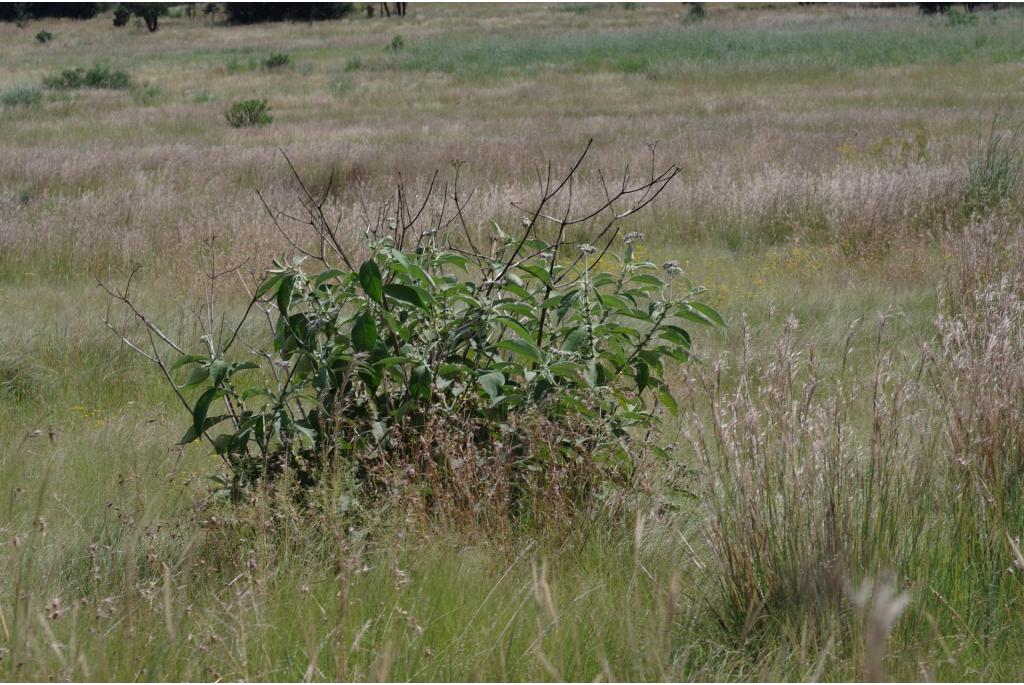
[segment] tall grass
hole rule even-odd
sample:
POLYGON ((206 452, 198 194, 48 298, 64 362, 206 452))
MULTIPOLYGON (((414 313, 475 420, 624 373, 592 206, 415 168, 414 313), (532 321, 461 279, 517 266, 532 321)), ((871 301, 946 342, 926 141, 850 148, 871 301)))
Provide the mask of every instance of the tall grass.
POLYGON ((994 117, 987 138, 979 151, 975 152, 968 164, 969 171, 962 205, 964 213, 968 218, 976 214, 984 214, 1004 202, 1012 199, 1019 188, 1024 167, 1024 152, 1021 148, 1017 131, 1006 132, 998 128, 1000 121, 999 117, 994 117))
POLYGON ((932 338, 919 340, 919 353, 907 356, 892 348, 887 330, 896 320, 884 319, 868 335, 852 331, 843 342, 841 366, 829 371, 791 343, 796 322, 790 318, 776 342, 755 350, 743 343, 734 373, 701 373, 689 380, 695 394, 706 394, 710 416, 698 416, 690 437, 706 468, 710 544, 721 572, 713 608, 727 636, 758 649, 777 640, 789 643, 810 629, 813 645, 861 667, 860 676, 910 677, 915 667, 931 677, 950 677, 948 634, 964 630, 973 638, 960 645, 959 661, 973 664, 982 678, 1006 678, 1005 661, 981 664, 986 648, 979 640, 991 624, 1020 626, 1014 610, 1024 588, 1018 539, 1024 524, 1024 499, 1020 486, 1024 456, 1024 303, 1020 268, 1023 244, 1013 223, 1002 219, 975 226, 951 241, 951 253, 959 267, 945 296, 947 313, 938 318, 932 338), (882 592, 892 620, 864 619, 865 586, 882 592), (859 379, 848 377, 848 363, 858 346, 866 347, 873 374, 859 379), (928 648, 907 639, 922 632, 936 636, 928 648), (895 629, 892 647, 878 636, 895 629), (889 576, 897 585, 876 585, 889 576), (908 604, 903 622, 892 626, 908 604))

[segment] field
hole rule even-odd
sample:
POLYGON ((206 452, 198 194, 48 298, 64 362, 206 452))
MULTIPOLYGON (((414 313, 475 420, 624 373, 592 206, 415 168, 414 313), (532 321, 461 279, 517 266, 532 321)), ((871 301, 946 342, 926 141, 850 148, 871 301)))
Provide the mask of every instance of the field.
MULTIPOLYGON (((1024 525, 1024 282, 1019 127, 1024 98, 1024 14, 1016 9, 930 17, 905 8, 713 5, 702 21, 688 20, 689 5, 414 5, 406 17, 232 26, 171 14, 156 33, 98 18, 0 24, 0 474, 0 678, 7 680, 818 680, 883 679, 1022 680, 1024 674, 1024 563, 1018 544, 1024 525), (433 517, 397 501, 354 517, 335 502, 305 508, 267 492, 236 506, 209 497, 220 464, 206 446, 176 444, 189 420, 158 373, 103 325, 109 301, 99 283, 120 287, 137 264, 133 296, 175 338, 201 347, 207 272, 237 266, 256 275, 290 250, 262 206, 295 207, 300 194, 282 151, 317 191, 336 173, 328 203, 357 249, 365 223, 361 202, 389 197, 399 174, 415 195, 459 159, 477 239, 487 240, 489 218, 514 229, 523 215, 508 203, 532 198, 537 166, 570 164, 594 140, 578 194, 599 200, 598 172, 645 174, 653 147, 658 164, 678 163, 682 171, 652 206, 621 223, 646 235, 643 256, 658 264, 675 258, 730 325, 692 330, 696 360, 670 373, 680 412, 666 418, 654 442, 675 446, 669 459, 652 459, 634 486, 560 526, 493 529, 472 518, 433 517), (124 90, 42 88, 51 74, 98 63, 128 71, 136 85, 124 90), (273 124, 232 129, 223 116, 229 102, 253 96, 269 101, 273 124), (260 66, 273 50, 292 56, 283 68, 260 66), (32 39, 43 28, 55 35, 46 45, 32 39)), ((217 315, 234 322, 246 294, 237 284, 218 295, 217 315)))

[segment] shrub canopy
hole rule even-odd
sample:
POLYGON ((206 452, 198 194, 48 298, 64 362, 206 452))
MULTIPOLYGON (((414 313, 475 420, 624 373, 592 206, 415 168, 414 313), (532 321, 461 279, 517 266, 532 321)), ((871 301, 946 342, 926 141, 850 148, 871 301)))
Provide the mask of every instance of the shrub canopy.
POLYGON ((339 19, 353 11, 353 3, 227 3, 225 8, 229 22, 243 24, 276 21, 315 21, 339 19))

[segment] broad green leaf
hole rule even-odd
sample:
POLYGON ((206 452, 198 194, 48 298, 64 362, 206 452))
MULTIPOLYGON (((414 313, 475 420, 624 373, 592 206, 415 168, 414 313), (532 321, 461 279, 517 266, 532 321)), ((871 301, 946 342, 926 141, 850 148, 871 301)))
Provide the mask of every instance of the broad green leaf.
POLYGON ((424 295, 422 289, 407 285, 395 283, 384 286, 383 292, 389 297, 426 310, 430 308, 429 301, 424 295))
POLYGON ((290 274, 284 277, 277 291, 277 303, 279 311, 281 317, 287 317, 287 313, 292 297, 295 279, 294 275, 290 274))
POLYGON ((650 379, 650 369, 646 362, 641 359, 637 359, 634 363, 634 378, 639 392, 643 392, 647 386, 650 379))
POLYGON ((668 389, 663 387, 658 392, 659 399, 669 412, 673 416, 677 415, 678 410, 678 406, 675 399, 668 389))
POLYGON ((725 321, 715 309, 701 302, 690 302, 688 304, 690 308, 698 312, 717 325, 724 327, 727 325, 725 321))
POLYGON ((605 385, 607 378, 607 373, 605 367, 596 359, 592 359, 588 363, 583 375, 585 380, 590 387, 597 387, 605 385))
POLYGON ((497 347, 512 351, 534 362, 540 363, 542 359, 542 353, 537 346, 523 340, 510 340, 506 339, 498 343, 497 347))
POLYGON ((368 352, 372 350, 376 344, 377 340, 377 326, 372 316, 367 312, 362 312, 355 320, 351 333, 352 344, 354 349, 361 352, 368 352))
POLYGON ((499 371, 495 371, 484 374, 478 378, 478 382, 488 396, 493 400, 500 396, 503 387, 505 383, 505 376, 499 371))
POLYGON ((198 366, 192 369, 185 383, 181 387, 185 388, 195 386, 201 384, 209 378, 210 371, 210 367, 206 366, 198 366))
POLYGON ((512 330, 521 338, 526 341, 532 342, 534 338, 528 331, 526 328, 513 318, 505 316, 499 316, 495 318, 495 322, 512 330))
POLYGON ((257 289, 254 297, 257 299, 267 296, 272 296, 275 290, 281 283, 286 273, 279 272, 269 275, 257 289))
POLYGON ((564 351, 571 352, 577 351, 587 340, 587 329, 581 326, 571 331, 566 337, 562 344, 562 348, 564 351))
POLYGON ((209 360, 209 357, 202 355, 183 355, 176 360, 169 368, 169 370, 173 371, 185 365, 193 363, 205 362, 209 360))
POLYGON ((647 285, 657 286, 659 287, 664 286, 664 282, 659 278, 652 274, 636 274, 629 279, 630 281, 647 285))
POLYGON ((217 388, 210 388, 202 394, 197 401, 193 410, 193 426, 198 436, 203 432, 210 404, 222 394, 222 391, 217 388))
POLYGON ((311 283, 314 287, 318 287, 326 282, 340 277, 344 275, 344 272, 335 268, 331 268, 322 272, 311 279, 311 283))
POLYGON ((216 359, 210 366, 210 375, 211 381, 214 387, 219 386, 227 373, 229 367, 228 363, 220 359, 216 359))
POLYGON ((370 298, 376 302, 381 303, 383 300, 383 283, 380 271, 374 259, 371 258, 362 264, 359 271, 359 280, 363 289, 370 298))

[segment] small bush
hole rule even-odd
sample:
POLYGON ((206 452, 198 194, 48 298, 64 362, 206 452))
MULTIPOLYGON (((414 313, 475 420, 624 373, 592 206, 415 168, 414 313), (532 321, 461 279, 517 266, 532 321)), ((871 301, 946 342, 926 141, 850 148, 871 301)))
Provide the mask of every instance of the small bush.
POLYGON ((69 90, 87 88, 122 90, 132 88, 134 84, 130 74, 122 70, 112 68, 106 65, 97 64, 87 70, 81 67, 65 70, 58 74, 44 78, 43 83, 46 88, 57 90, 69 90))
POLYGON ((358 56, 354 56, 347 59, 344 70, 348 72, 359 70, 363 67, 363 63, 362 59, 358 56))
POLYGON ((41 103, 43 94, 41 90, 35 86, 17 86, 1 91, 0 92, 0 103, 7 107, 26 106, 36 106, 41 103))
POLYGON ((403 36, 399 35, 395 35, 391 40, 388 49, 394 52, 402 50, 405 46, 405 42, 403 36))
POLYGON ((1005 133, 997 130, 998 118, 993 122, 983 148, 973 156, 969 163, 969 173, 962 203, 963 213, 969 218, 974 215, 985 214, 1012 197, 1019 186, 1024 168, 1024 154, 1021 150, 1016 133, 1005 133))
POLYGON ((44 44, 52 40, 54 36, 52 33, 46 30, 41 30, 35 35, 35 39, 39 44, 44 44))
POLYGON ((699 22, 706 18, 706 11, 703 3, 698 2, 692 4, 686 18, 687 22, 699 22))
POLYGON ((225 112, 225 118, 231 127, 250 127, 266 125, 272 123, 272 117, 269 113, 270 109, 266 100, 256 99, 233 102, 225 112))
MULTIPOLYGON (((568 183, 568 177, 554 192, 546 191, 533 214, 508 233, 493 221, 489 251, 451 247, 441 221, 431 227, 382 218, 364 233, 365 261, 353 263, 316 204, 309 208, 319 244, 332 255, 277 261, 255 289, 235 334, 221 342, 209 337, 205 353, 176 355, 164 375, 182 373, 192 415, 180 444, 208 439, 229 470, 223 493, 237 494, 288 473, 309 487, 339 466, 357 482, 361 492, 387 494, 409 489, 428 502, 464 500, 464 510, 519 511, 542 498, 565 512, 611 485, 629 482, 649 449, 649 436, 664 411, 675 415, 677 405, 664 378, 671 364, 691 358, 691 324, 723 325, 721 315, 698 300, 704 289, 692 286, 675 260, 660 267, 636 257, 640 233, 590 229, 594 245, 566 237, 566 226, 536 218, 568 183), (272 338, 245 344, 251 351, 240 356, 231 350, 248 317, 263 310, 271 318, 272 338)), ((678 173, 674 168, 617 197, 636 211, 655 195, 678 173)))
POLYGON ((128 24, 132 15, 132 12, 122 6, 118 6, 114 11, 113 16, 113 25, 116 27, 122 27, 128 24))
POLYGON ((160 104, 165 98, 164 93, 160 87, 154 84, 146 83, 132 90, 133 101, 138 105, 145 106, 152 106, 160 104))
POLYGON ((263 60, 262 66, 266 69, 273 69, 283 67, 291 64, 291 57, 288 53, 276 51, 271 53, 270 55, 263 60))
POLYGON ((965 12, 958 8, 950 8, 946 14, 947 20, 947 25, 951 27, 970 26, 977 24, 978 18, 975 14, 965 12))

